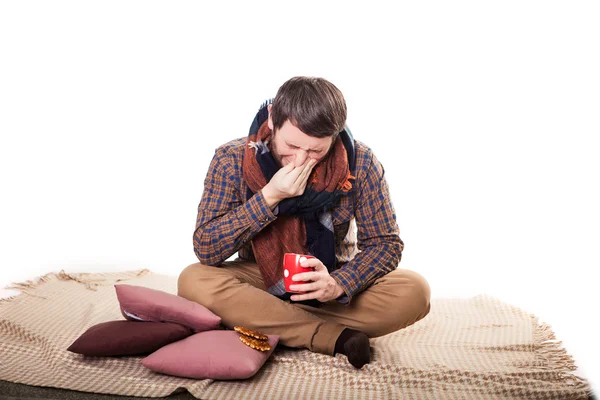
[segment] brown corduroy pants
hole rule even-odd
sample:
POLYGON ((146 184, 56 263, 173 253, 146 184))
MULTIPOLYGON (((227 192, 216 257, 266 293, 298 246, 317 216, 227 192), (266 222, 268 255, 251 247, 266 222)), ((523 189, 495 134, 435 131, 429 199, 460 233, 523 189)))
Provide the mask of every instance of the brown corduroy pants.
POLYGON ((228 328, 239 325, 271 335, 279 335, 281 344, 290 347, 304 348, 327 355, 333 355, 336 341, 343 330, 349 328, 363 332, 370 337, 382 336, 413 324, 427 315, 430 309, 430 287, 422 276, 410 270, 397 269, 378 279, 368 288, 354 297, 349 305, 343 305, 335 300, 325 303, 319 308, 284 301, 266 292, 257 263, 237 260, 223 263, 220 267, 208 266, 198 263, 190 265, 181 272, 178 281, 178 295, 201 304, 222 318, 222 324, 228 328))

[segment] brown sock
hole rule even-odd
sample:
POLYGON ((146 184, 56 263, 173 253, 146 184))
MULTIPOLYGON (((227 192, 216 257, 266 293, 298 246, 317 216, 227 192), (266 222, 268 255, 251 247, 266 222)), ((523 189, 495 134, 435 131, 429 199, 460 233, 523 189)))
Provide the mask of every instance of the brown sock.
POLYGON ((360 369, 365 364, 369 363, 371 358, 370 346, 369 339, 365 333, 347 328, 342 331, 342 332, 338 338, 335 345, 334 355, 338 353, 346 355, 349 361, 355 368, 360 369))

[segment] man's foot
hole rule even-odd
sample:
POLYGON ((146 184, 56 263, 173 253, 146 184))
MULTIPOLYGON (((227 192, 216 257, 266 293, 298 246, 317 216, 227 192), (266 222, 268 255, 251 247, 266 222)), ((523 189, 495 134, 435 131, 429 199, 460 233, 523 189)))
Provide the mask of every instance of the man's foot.
POLYGON ((369 339, 365 333, 347 328, 342 331, 336 342, 334 354, 340 353, 346 355, 349 361, 355 368, 360 369, 365 364, 369 363, 371 358, 370 346, 369 339))

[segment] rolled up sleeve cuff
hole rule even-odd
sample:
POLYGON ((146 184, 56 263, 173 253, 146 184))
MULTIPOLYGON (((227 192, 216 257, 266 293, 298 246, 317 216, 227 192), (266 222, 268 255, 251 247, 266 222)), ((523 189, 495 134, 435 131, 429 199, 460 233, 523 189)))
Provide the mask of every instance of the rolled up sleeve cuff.
POLYGON ((244 203, 245 215, 250 221, 253 230, 258 231, 277 218, 268 205, 261 191, 258 191, 257 193, 244 203))
POLYGON ((330 274, 338 284, 343 290, 344 294, 336 299, 340 303, 345 305, 349 305, 354 295, 360 288, 356 283, 356 279, 352 277, 352 272, 344 271, 343 268, 338 270, 334 271, 330 274))

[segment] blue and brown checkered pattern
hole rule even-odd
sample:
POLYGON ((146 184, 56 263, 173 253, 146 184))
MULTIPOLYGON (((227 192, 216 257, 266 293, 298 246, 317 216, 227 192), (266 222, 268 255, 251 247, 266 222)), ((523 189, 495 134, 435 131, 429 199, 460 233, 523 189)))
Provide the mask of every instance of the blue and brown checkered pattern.
MULTIPOLYGON (((340 198, 333 210, 334 232, 336 239, 336 249, 337 269, 330 273, 347 294, 340 299, 345 304, 380 277, 397 268, 403 248, 395 213, 390 197, 383 167, 374 155, 371 149, 359 141, 355 141, 356 162, 354 187, 348 195, 340 198)), ((242 159, 247 138, 241 138, 229 142, 216 149, 204 182, 204 191, 198 209, 198 215, 193 240, 195 253, 201 263, 208 265, 218 265, 237 252, 241 259, 255 261, 251 246, 251 239, 262 229, 277 218, 267 205, 260 191, 246 201, 247 187, 242 178, 242 159)))

